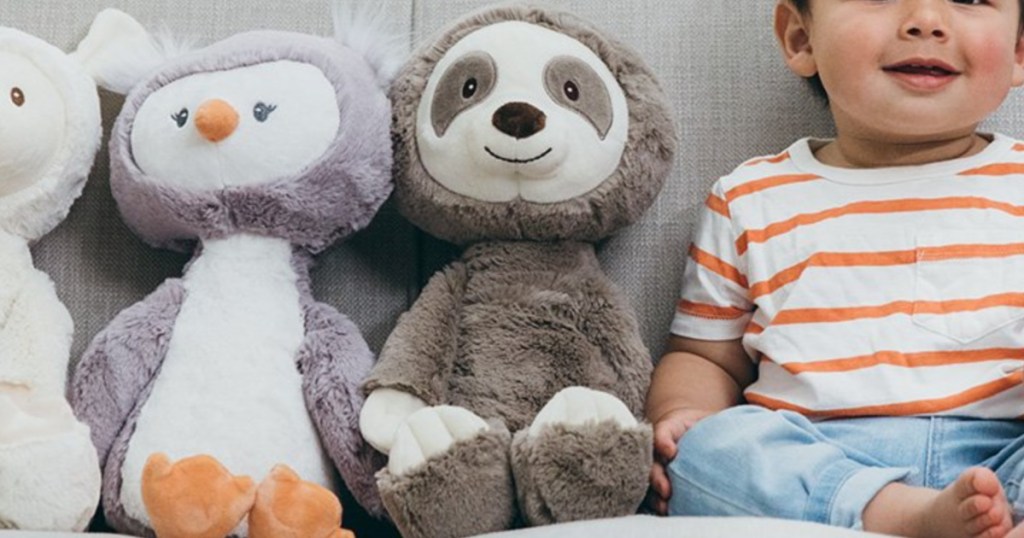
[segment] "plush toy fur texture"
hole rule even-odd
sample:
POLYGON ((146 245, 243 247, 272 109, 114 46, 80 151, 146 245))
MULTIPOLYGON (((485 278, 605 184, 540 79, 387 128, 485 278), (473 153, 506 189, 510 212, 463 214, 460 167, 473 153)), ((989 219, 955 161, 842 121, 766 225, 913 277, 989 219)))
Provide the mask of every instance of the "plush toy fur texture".
POLYGON ((148 529, 128 518, 119 502, 122 481, 121 466, 143 402, 148 398, 153 382, 169 344, 174 322, 182 303, 184 290, 180 279, 170 279, 140 302, 119 313, 111 323, 93 340, 75 369, 69 389, 69 398, 77 416, 89 424, 103 474, 102 506, 107 523, 120 530, 139 536, 144 535, 148 529))
MULTIPOLYGON (((81 193, 101 140, 100 106, 94 82, 76 58, 33 36, 8 28, 0 28, 0 51, 24 58, 43 74, 59 95, 65 122, 60 132, 52 135, 62 137, 54 155, 40 155, 48 165, 38 177, 29 177, 30 185, 0 197, 0 527, 28 530, 80 531, 86 528, 99 500, 100 476, 95 452, 89 440, 89 429, 75 420, 63 393, 74 325, 66 308, 60 301, 49 277, 33 267, 29 244, 43 237, 66 217, 73 202, 81 193)), ((0 159, 20 157, 3 152, 22 152, 29 148, 0 147, 0 159)))
POLYGON ((622 429, 611 423, 604 422, 580 427, 554 426, 542 432, 538 439, 530 439, 525 430, 517 433, 510 448, 513 473, 519 494, 518 501, 526 520, 536 524, 547 524, 592 518, 596 514, 628 514, 637 510, 636 500, 644 496, 647 489, 646 481, 635 479, 650 470, 653 435, 649 428, 622 429))
POLYGON ((0 232, 5 232, 34 242, 56 227, 67 215, 73 203, 82 192, 102 136, 100 108, 94 81, 74 59, 55 47, 35 37, 10 28, 0 28, 0 49, 29 57, 35 66, 46 74, 64 99, 67 123, 64 142, 58 155, 53 156, 50 169, 32 185, 8 196, 0 197, 0 232))
POLYGON ((538 524, 634 513, 644 495, 651 462, 651 430, 646 424, 622 431, 612 423, 533 438, 522 437, 536 414, 555 393, 566 386, 581 385, 614 394, 640 417, 651 370, 650 355, 640 340, 631 308, 602 272, 590 243, 491 242, 474 244, 458 260, 432 278, 411 311, 401 317, 367 383, 367 391, 385 387, 407 391, 434 405, 443 403, 462 406, 485 418, 497 417, 508 429, 518 432, 509 466, 509 447, 496 442, 491 433, 459 444, 454 451, 401 478, 382 470, 378 484, 390 515, 405 536, 461 536, 507 528, 516 524, 538 524), (507 491, 502 484, 514 484, 515 491, 507 491))
POLYGON ((380 472, 379 482, 388 512, 399 529, 413 529, 416 536, 469 536, 495 529, 510 528, 515 522, 515 489, 509 469, 508 449, 511 436, 500 422, 492 423, 492 430, 476 438, 455 444, 448 453, 429 461, 422 467, 403 477, 393 477, 387 469, 380 472), (453 519, 459 519, 457 534, 453 534, 453 519), (458 513, 451 513, 452 507, 458 507, 458 513), (436 502, 422 502, 433 498, 436 502))
POLYGON ((24 239, 0 233, 0 320, 0 378, 0 382, 28 387, 43 394, 63 396, 67 374, 67 366, 73 331, 73 322, 67 310, 57 296, 54 285, 49 276, 34 268, 28 245, 24 239))
MULTIPOLYGON (((298 332, 289 383, 298 378, 293 394, 303 411, 287 423, 309 423, 315 433, 300 461, 326 463, 329 476, 314 479, 333 483, 338 473, 356 500, 375 515, 384 512, 372 473, 385 461, 358 436, 358 413, 364 398, 356 383, 368 374, 374 356, 354 325, 333 307, 313 300, 308 280, 310 255, 364 228, 390 193, 389 103, 374 72, 359 55, 334 40, 281 32, 245 33, 169 60, 130 91, 111 138, 111 185, 124 220, 144 240, 156 246, 188 250, 199 244, 194 260, 185 269, 185 278, 166 281, 155 293, 127 309, 94 339, 80 362, 72 382, 72 400, 78 414, 91 425, 104 473, 102 503, 106 520, 119 531, 144 536, 154 532, 123 501, 134 493, 125 477, 132 446, 159 445, 152 426, 161 421, 139 422, 156 407, 163 373, 183 372, 180 362, 172 369, 168 357, 189 357, 180 348, 208 349, 219 342, 245 340, 246 327, 230 326, 240 332, 220 338, 177 339, 186 313, 201 311, 199 293, 188 293, 201 270, 230 278, 222 269, 208 271, 202 257, 217 244, 245 236, 252 243, 283 242, 292 244, 290 271, 276 266, 269 277, 290 287, 282 311, 296 312, 296 331, 263 331, 251 336, 284 348, 298 332), (233 70, 280 60, 296 61, 319 69, 334 88, 341 114, 339 130, 327 150, 294 175, 239 187, 187 191, 142 171, 133 158, 131 132, 139 110, 147 96, 173 82, 192 75, 233 70), (147 444, 131 442, 144 431, 150 433, 147 444)), ((240 459, 251 466, 261 449, 238 439, 240 459)), ((286 398, 281 384, 265 377, 258 380, 274 387, 273 398, 286 398)), ((222 445, 231 439, 227 428, 209 436, 222 445)), ((259 482, 270 467, 244 471, 259 482)), ((233 365, 246 359, 225 349, 233 365)), ((231 304, 244 304, 244 298, 232 293, 231 304)), ((251 264, 254 274, 269 263, 251 264)), ((164 398, 160 413, 170 412, 164 398)), ((266 420, 282 422, 281 413, 266 420)), ((218 413, 215 406, 202 413, 218 413)), ((238 271, 251 272, 244 263, 238 271)))
POLYGON ((111 187, 124 221, 141 237, 155 246, 187 250, 195 240, 224 237, 233 233, 248 232, 284 238, 315 253, 365 227, 392 190, 390 177, 379 172, 391 166, 390 146, 379 143, 388 138, 388 104, 384 94, 366 90, 377 85, 374 73, 354 54, 339 54, 339 45, 331 39, 280 32, 262 31, 237 35, 206 48, 177 58, 130 92, 111 136, 111 187), (332 146, 298 177, 285 177, 270 183, 196 192, 172 188, 149 178, 136 165, 131 152, 131 130, 138 109, 152 92, 178 79, 202 72, 218 71, 277 60, 292 60, 317 66, 335 86, 342 113, 340 130, 332 146))
POLYGON ((514 527, 634 513, 643 499, 652 458, 650 425, 622 426, 612 420, 575 426, 556 424, 530 436, 528 428, 544 405, 564 387, 584 386, 614 395, 640 418, 653 362, 642 342, 631 306, 600 268, 592 243, 636 220, 655 199, 672 163, 676 142, 671 110, 655 78, 634 52, 571 15, 528 7, 501 7, 475 13, 445 29, 438 38, 415 53, 393 85, 396 195, 401 213, 430 234, 467 247, 460 258, 433 276, 410 311, 401 317, 364 387, 369 392, 385 387, 409 393, 432 405, 461 405, 492 423, 490 431, 457 443, 400 477, 382 469, 377 482, 389 512, 404 537, 462 536, 514 527), (416 145, 417 110, 435 65, 461 38, 482 27, 506 21, 521 21, 566 34, 587 46, 606 63, 626 94, 629 111, 629 136, 619 168, 590 192, 556 203, 530 203, 519 198, 507 203, 488 203, 454 193, 433 179, 420 162, 416 145))
POLYGON ((76 421, 72 428, 62 433, 19 443, 0 443, 0 528, 15 528, 25 530, 64 530, 84 531, 92 518, 99 500, 100 475, 95 452, 89 440, 89 429, 76 421))
POLYGON ((638 327, 629 304, 602 272, 591 244, 582 242, 488 242, 471 245, 459 259, 431 278, 411 311, 402 316, 365 386, 368 391, 387 386, 412 393, 432 405, 445 403, 467 407, 483 417, 502 417, 510 430, 517 431, 529 425, 537 411, 563 386, 581 385, 615 394, 637 415, 641 414, 651 369, 648 352, 638 338, 638 327))
POLYGON ((433 236, 458 244, 487 240, 516 240, 549 241, 564 240, 597 241, 639 218, 658 194, 671 166, 676 144, 671 110, 657 81, 644 62, 628 47, 603 35, 589 24, 567 13, 528 7, 506 7, 479 11, 450 26, 433 43, 420 49, 397 77, 391 92, 394 122, 396 199, 403 215, 433 236), (447 51, 464 36, 485 26, 506 21, 523 21, 566 34, 592 49, 617 77, 629 103, 629 140, 618 170, 595 189, 584 195, 559 203, 535 204, 520 200, 502 204, 487 204, 456 194, 434 181, 419 160, 416 144, 416 111, 434 66, 447 51))
MULTIPOLYGON (((172 278, 142 301, 121 312, 90 345, 75 372, 70 397, 77 414, 93 427, 93 442, 97 447, 104 472, 103 507, 107 522, 121 531, 142 536, 151 533, 145 525, 127 515, 121 501, 122 467, 140 412, 156 381, 185 295, 182 280, 172 278)), ((364 397, 357 382, 368 374, 373 356, 355 325, 332 307, 313 300, 308 274, 312 259, 306 254, 298 251, 292 262, 299 276, 300 300, 305 317, 306 338, 297 355, 297 367, 303 377, 303 388, 310 415, 320 434, 323 447, 359 503, 371 513, 380 515, 384 511, 373 477, 373 472, 383 466, 386 459, 363 443, 358 433, 358 413, 364 397)))

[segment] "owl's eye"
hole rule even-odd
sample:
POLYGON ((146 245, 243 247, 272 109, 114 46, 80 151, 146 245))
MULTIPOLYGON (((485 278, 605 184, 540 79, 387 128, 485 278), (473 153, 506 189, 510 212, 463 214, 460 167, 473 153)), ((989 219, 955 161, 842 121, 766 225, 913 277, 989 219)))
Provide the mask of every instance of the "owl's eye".
POLYGON ((170 116, 176 123, 179 128, 184 127, 189 117, 189 112, 187 108, 183 108, 178 112, 170 116))
POLYGON ((22 90, 17 87, 13 87, 10 92, 10 98, 12 102, 15 106, 19 107, 23 106, 25 100, 25 96, 22 90))
POLYGON ((253 110, 253 114, 256 120, 260 122, 265 122, 268 118, 271 113, 277 109, 277 105, 269 105, 262 102, 258 102, 255 106, 253 110))

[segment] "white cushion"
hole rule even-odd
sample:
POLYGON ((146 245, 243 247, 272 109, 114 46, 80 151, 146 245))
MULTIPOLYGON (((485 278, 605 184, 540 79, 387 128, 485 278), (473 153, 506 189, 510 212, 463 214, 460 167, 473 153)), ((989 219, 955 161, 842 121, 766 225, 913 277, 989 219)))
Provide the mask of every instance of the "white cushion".
POLYGON ((765 518, 743 517, 674 517, 633 516, 627 517, 577 522, 484 535, 488 537, 525 538, 618 538, 636 536, 647 538, 732 538, 744 536, 755 536, 759 538, 787 538, 800 537, 833 538, 883 536, 872 533, 866 533, 811 523, 765 518))

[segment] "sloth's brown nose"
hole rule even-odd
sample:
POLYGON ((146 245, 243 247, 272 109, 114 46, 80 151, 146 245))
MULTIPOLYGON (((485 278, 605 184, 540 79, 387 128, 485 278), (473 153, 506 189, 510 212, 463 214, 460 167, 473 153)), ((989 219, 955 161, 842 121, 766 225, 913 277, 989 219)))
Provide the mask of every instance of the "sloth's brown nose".
POLYGON ((498 130, 517 139, 527 138, 543 130, 545 126, 546 114, 529 104, 521 102, 511 102, 502 106, 493 114, 492 123, 498 130))

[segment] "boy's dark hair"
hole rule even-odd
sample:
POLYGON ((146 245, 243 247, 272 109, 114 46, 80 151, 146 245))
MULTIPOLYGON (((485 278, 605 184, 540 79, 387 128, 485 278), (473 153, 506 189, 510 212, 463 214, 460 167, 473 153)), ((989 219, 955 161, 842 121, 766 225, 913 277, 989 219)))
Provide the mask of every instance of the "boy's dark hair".
MULTIPOLYGON (((815 94, 827 103, 828 101, 828 96, 819 76, 816 74, 806 79, 815 94)), ((810 4, 811 0, 789 0, 795 8, 802 14, 806 16, 810 14, 811 8, 810 4)), ((1019 6, 1018 33, 1018 37, 1024 34, 1024 0, 1018 0, 1019 6)))

